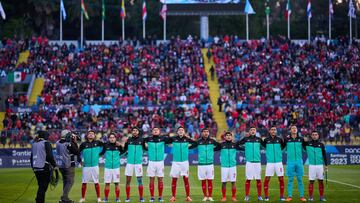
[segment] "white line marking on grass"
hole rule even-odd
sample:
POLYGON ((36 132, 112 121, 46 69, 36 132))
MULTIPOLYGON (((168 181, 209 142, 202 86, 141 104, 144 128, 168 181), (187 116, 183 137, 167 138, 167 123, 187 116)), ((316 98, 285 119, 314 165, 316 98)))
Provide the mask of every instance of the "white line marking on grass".
POLYGON ((360 189, 360 186, 354 185, 347 183, 342 182, 334 180, 332 180, 328 179, 329 182, 332 182, 340 184, 349 186, 360 189))

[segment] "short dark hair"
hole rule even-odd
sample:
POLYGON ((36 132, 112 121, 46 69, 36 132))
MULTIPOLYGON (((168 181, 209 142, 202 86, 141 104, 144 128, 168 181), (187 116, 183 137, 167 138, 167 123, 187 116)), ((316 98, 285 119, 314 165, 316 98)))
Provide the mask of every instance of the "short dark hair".
POLYGON ((229 131, 228 130, 225 134, 225 137, 227 135, 231 135, 232 137, 232 133, 229 131))

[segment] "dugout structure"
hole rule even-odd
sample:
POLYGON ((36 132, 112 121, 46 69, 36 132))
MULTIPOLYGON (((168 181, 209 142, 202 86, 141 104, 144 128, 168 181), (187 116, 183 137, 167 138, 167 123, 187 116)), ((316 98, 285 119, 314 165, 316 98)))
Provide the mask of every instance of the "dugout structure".
POLYGON ((208 1, 209 3, 203 3, 199 0, 200 3, 187 3, 173 4, 168 2, 167 9, 168 7, 167 16, 200 16, 200 37, 203 39, 208 39, 209 35, 209 16, 230 15, 244 15, 245 1, 240 1, 240 3, 233 3, 230 1, 208 1), (211 3, 212 2, 219 2, 217 3, 211 3))

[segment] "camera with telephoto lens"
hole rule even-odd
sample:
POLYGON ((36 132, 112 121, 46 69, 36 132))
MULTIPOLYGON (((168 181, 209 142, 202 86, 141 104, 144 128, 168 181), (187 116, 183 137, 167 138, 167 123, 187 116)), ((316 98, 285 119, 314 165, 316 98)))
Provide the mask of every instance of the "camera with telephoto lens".
POLYGON ((66 139, 65 137, 66 142, 72 142, 76 143, 77 141, 81 140, 81 137, 75 133, 73 132, 69 132, 68 134, 67 132, 66 139))

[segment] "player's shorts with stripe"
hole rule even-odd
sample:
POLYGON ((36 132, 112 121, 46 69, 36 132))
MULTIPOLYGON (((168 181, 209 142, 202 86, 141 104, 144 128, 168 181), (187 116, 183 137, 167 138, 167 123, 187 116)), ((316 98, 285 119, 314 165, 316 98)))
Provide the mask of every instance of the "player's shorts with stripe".
POLYGON ((183 176, 188 177, 189 175, 189 163, 188 161, 185 161, 181 162, 173 162, 171 167, 170 176, 174 178, 179 178, 177 177, 183 176))
POLYGON ((256 163, 246 162, 246 172, 245 176, 246 174, 246 179, 249 180, 261 180, 261 163, 256 163))
POLYGON ((282 163, 280 162, 278 163, 267 163, 266 168, 265 176, 270 176, 268 177, 274 176, 275 172, 278 177, 280 176, 284 176, 284 168, 282 163))
POLYGON ((149 161, 149 163, 147 169, 147 176, 150 177, 164 177, 164 161, 149 161))
POLYGON ((213 180, 214 178, 214 165, 212 164, 210 165, 198 165, 198 179, 201 180, 213 180))
POLYGON ((237 172, 236 166, 232 167, 221 167, 221 182, 236 182, 237 172))
POLYGON ((93 167, 83 167, 82 172, 82 183, 99 183, 99 167, 97 166, 93 167))
POLYGON ((133 176, 134 170, 135 172, 135 176, 138 177, 143 176, 143 171, 142 164, 128 164, 130 163, 126 164, 125 171, 125 176, 133 176))
POLYGON ((120 168, 112 169, 105 168, 104 171, 104 182, 107 183, 119 183, 120 181, 120 168))
POLYGON ((323 165, 309 165, 309 180, 323 180, 324 178, 324 169, 323 165))

